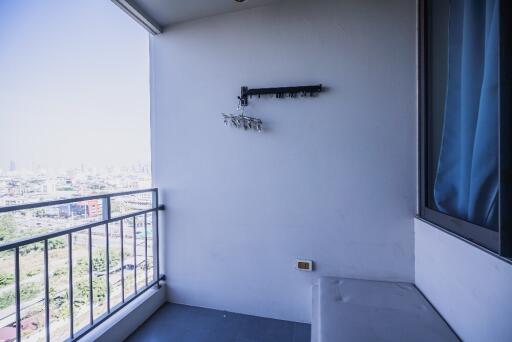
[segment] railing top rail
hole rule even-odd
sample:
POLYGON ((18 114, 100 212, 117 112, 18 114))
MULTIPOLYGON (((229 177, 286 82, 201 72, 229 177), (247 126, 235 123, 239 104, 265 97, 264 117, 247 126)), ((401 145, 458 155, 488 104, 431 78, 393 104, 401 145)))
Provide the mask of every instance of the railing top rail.
POLYGON ((135 190, 113 193, 99 194, 95 195, 80 197, 71 197, 73 198, 55 200, 40 202, 31 203, 9 206, 4 207, 0 207, 0 213, 40 208, 45 207, 86 201, 97 199, 109 198, 132 195, 141 193, 156 192, 158 188, 149 188, 145 189, 135 190))
POLYGON ((152 212, 157 212, 160 208, 151 208, 148 209, 131 212, 127 214, 100 221, 96 221, 73 227, 63 229, 47 233, 40 234, 16 240, 0 245, 0 252, 31 244, 58 237, 62 236, 79 231, 100 226, 111 223, 134 217, 146 214, 152 212))

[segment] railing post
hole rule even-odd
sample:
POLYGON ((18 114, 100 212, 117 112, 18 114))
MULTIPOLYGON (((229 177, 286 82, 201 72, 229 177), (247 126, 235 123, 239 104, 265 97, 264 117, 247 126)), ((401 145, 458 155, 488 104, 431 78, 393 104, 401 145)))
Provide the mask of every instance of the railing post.
POLYGON ((69 315, 70 321, 70 338, 73 339, 74 335, 74 327, 73 304, 73 282, 72 261, 73 263, 72 256, 72 234, 68 232, 68 261, 69 283, 69 309, 70 317, 69 315))
POLYGON ((152 206, 157 209, 153 213, 152 227, 153 231, 153 260, 156 257, 155 269, 153 273, 156 274, 157 285, 160 289, 160 279, 159 256, 159 224, 158 219, 159 215, 158 210, 159 206, 158 199, 158 190, 155 189, 152 193, 152 206))
POLYGON ((148 248, 147 223, 147 215, 145 212, 144 217, 144 233, 145 231, 144 237, 145 235, 144 247, 145 267, 145 286, 148 286, 148 255, 147 257, 148 248))
POLYGON ((107 313, 110 313, 110 267, 109 238, 109 226, 108 222, 105 226, 106 246, 106 285, 107 295, 106 297, 107 301, 107 313))
MULTIPOLYGON (((106 248, 106 284, 107 296, 106 294, 107 302, 107 313, 110 313, 111 307, 110 300, 111 302, 110 295, 110 255, 109 248, 110 250, 109 243, 109 223, 106 223, 105 226, 106 248)), ((108 196, 102 199, 102 219, 105 221, 111 219, 111 198, 112 197, 108 196)))
POLYGON ((88 230, 88 246, 89 268, 89 299, 90 315, 89 317, 90 321, 90 325, 92 326, 94 322, 94 318, 93 307, 94 306, 93 299, 93 270, 92 243, 92 230, 90 227, 88 230))
POLYGON ((44 268, 45 290, 45 328, 46 342, 50 341, 50 318, 49 301, 50 303, 49 296, 49 271, 48 244, 48 240, 44 240, 44 268))
POLYGON ((15 253, 15 288, 16 310, 16 331, 17 341, 21 341, 21 308, 20 285, 20 268, 19 251, 19 247, 16 247, 14 251, 15 253))
POLYGON ((134 256, 133 258, 134 268, 133 272, 134 276, 134 294, 137 294, 137 267, 136 248, 136 216, 134 216, 133 219, 133 250, 134 256))
POLYGON ((102 218, 103 220, 107 220, 111 218, 111 197, 109 196, 105 196, 107 197, 102 198, 102 218))
POLYGON ((121 283, 122 299, 122 303, 126 302, 125 301, 124 280, 124 224, 122 219, 120 222, 120 232, 121 252, 121 283))

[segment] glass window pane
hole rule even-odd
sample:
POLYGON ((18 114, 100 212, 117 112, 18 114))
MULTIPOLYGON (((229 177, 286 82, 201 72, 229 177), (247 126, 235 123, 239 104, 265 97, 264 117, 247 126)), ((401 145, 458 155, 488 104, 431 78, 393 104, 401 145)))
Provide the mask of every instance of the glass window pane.
POLYGON ((441 212, 493 230, 498 230, 498 193, 499 189, 498 162, 499 58, 499 0, 432 0, 428 9, 428 41, 427 90, 428 94, 427 111, 427 207, 441 212))

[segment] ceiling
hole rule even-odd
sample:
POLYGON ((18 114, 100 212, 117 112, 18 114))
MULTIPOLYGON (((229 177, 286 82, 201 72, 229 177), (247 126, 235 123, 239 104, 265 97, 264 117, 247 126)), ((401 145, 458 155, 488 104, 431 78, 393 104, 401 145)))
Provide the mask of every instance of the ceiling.
POLYGON ((144 13, 163 27, 184 21, 191 20, 223 13, 236 11, 265 5, 280 0, 247 0, 243 3, 239 3, 233 0, 131 0, 130 2, 137 6, 144 13))

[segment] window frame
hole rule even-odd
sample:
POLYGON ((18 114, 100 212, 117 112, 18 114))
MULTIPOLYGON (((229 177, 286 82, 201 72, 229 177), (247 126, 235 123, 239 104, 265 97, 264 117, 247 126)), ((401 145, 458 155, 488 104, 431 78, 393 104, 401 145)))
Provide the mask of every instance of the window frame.
POLYGON ((418 107, 419 119, 418 123, 419 147, 419 217, 451 232, 460 237, 504 257, 512 257, 512 157, 504 158, 512 155, 512 64, 504 61, 512 61, 512 24, 512 2, 507 0, 500 0, 500 40, 499 65, 500 77, 499 102, 499 171, 499 218, 498 231, 494 231, 458 218, 440 212, 427 207, 426 196, 428 177, 426 173, 427 169, 428 146, 427 141, 428 117, 428 59, 428 29, 427 10, 430 0, 419 0, 418 5, 418 107), (502 94, 511 94, 503 97, 502 94))

